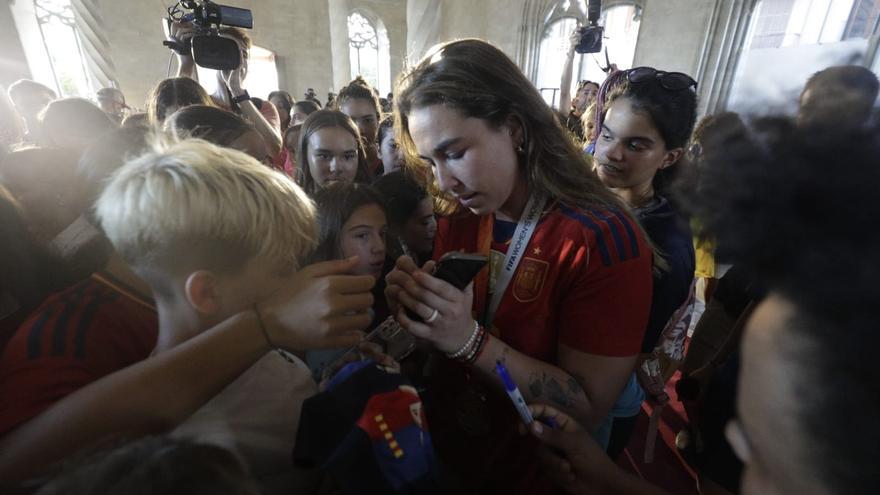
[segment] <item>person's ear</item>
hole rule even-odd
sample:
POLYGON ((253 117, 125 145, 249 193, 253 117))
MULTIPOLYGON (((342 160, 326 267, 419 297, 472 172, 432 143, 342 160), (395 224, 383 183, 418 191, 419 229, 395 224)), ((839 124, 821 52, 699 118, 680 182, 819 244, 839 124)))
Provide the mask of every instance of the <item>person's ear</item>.
POLYGON ((518 148, 524 144, 524 132, 522 124, 519 118, 514 115, 510 115, 505 122, 504 126, 508 131, 512 139, 515 148, 518 148))
POLYGON ((209 315, 217 313, 221 306, 219 286, 217 276, 209 271, 201 270, 190 274, 186 279, 185 288, 185 292, 188 302, 195 310, 201 314, 209 315))
POLYGON ((659 168, 660 170, 667 168, 676 163, 680 159, 684 152, 684 148, 675 148, 667 151, 659 168))

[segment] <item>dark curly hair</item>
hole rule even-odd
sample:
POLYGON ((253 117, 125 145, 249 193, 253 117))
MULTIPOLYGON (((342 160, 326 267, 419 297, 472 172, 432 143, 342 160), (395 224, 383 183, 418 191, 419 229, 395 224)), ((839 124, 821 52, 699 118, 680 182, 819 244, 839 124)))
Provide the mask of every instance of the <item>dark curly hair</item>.
POLYGON ((750 132, 729 134, 723 153, 715 153, 705 159, 694 197, 695 209, 708 233, 715 237, 729 261, 754 269, 769 289, 793 303, 797 312, 786 329, 792 339, 785 353, 798 368, 795 385, 805 406, 796 408, 797 427, 810 441, 806 469, 817 472, 829 493, 863 494, 876 493, 880 475, 875 464, 880 455, 880 429, 875 418, 880 404, 880 368, 876 364, 876 351, 880 346, 880 312, 876 309, 880 296, 880 262, 875 255, 880 251, 880 232, 873 223, 880 213, 876 190, 880 180, 880 128, 817 129, 795 125, 786 119, 764 119, 753 123, 750 132), (833 422, 846 410, 847 420, 833 422))

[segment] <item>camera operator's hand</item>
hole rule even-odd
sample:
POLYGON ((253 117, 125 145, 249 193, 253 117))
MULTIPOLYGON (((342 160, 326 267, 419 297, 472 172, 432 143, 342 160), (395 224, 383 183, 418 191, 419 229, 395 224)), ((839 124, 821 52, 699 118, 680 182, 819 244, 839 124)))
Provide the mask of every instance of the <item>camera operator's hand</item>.
MULTIPOLYGON (((165 40, 189 46, 195 33, 194 26, 188 22, 171 21, 165 40)), ((196 72, 195 64, 193 59, 191 50, 183 50, 173 49, 178 62, 178 77, 189 77, 195 79, 194 75, 196 72)))
POLYGON ((573 57, 575 52, 575 48, 578 44, 580 40, 581 36, 583 32, 583 27, 578 27, 573 31, 569 37, 569 45, 567 54, 573 57))
POLYGON ((222 71, 222 76, 225 83, 230 92, 234 96, 238 96, 244 92, 243 84, 244 70, 241 66, 239 68, 231 71, 222 71))

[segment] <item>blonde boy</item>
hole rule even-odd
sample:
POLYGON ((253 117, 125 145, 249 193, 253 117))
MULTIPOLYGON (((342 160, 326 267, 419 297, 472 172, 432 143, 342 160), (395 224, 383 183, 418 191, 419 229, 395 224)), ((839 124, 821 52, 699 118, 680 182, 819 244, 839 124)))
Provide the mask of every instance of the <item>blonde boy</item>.
MULTIPOLYGON (((154 150, 128 163, 113 177, 96 204, 96 213, 104 231, 120 255, 150 285, 156 300, 160 326, 156 353, 161 353, 195 336, 239 312, 255 307, 259 315, 259 302, 283 287, 315 244, 314 206, 301 189, 285 176, 270 169, 244 153, 192 139, 174 143, 157 143, 154 150)), ((242 455, 258 478, 288 472, 302 401, 317 391, 305 365, 296 357, 281 351, 268 353, 174 431, 175 435, 198 438, 225 446, 242 455)))

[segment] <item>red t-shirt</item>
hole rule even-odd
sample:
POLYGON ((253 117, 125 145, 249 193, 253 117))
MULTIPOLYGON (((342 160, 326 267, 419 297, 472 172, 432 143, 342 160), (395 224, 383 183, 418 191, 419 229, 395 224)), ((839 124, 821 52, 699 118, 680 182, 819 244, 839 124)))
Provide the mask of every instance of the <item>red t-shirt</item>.
MULTIPOLYGON (((557 345, 562 344, 582 352, 605 356, 632 356, 639 353, 650 311, 652 288, 652 252, 635 222, 619 212, 600 209, 582 210, 555 203, 545 211, 503 296, 492 325, 492 333, 520 352, 549 363, 557 364, 557 345)), ((516 425, 520 421, 509 399, 498 386, 445 359, 441 370, 432 374, 436 378, 432 384, 433 407, 429 409, 429 420, 441 456, 457 467, 466 479, 486 481, 488 490, 503 489, 521 493, 545 493, 551 490, 548 480, 540 476, 532 439, 516 435, 516 425), (455 417, 475 408, 461 405, 469 400, 464 390, 477 389, 486 396, 486 411, 491 420, 485 435, 468 433, 455 417)), ((515 223, 488 220, 469 214, 439 220, 435 243, 435 258, 448 251, 484 252, 491 246, 493 262, 501 266, 515 223)), ((475 315, 482 315, 488 291, 494 287, 493 277, 485 277, 475 285, 475 315)))
POLYGON ((155 346, 158 330, 158 318, 151 301, 145 300, 106 274, 96 274, 90 278, 51 296, 20 326, 0 355, 0 435, 4 435, 16 427, 37 415, 65 396, 104 376, 147 358, 155 346))

